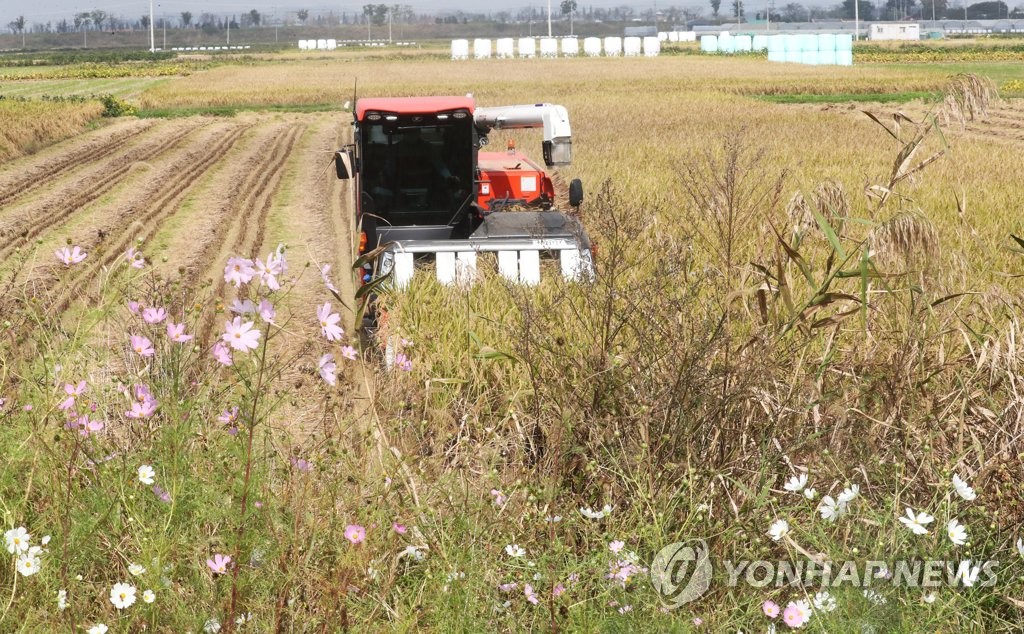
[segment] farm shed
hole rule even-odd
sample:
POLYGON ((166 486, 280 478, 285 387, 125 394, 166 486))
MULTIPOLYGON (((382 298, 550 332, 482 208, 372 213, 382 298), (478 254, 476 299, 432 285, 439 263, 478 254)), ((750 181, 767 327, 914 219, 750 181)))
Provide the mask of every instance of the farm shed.
POLYGON ((920 25, 916 23, 898 23, 871 23, 869 33, 869 39, 874 40, 920 40, 920 25))

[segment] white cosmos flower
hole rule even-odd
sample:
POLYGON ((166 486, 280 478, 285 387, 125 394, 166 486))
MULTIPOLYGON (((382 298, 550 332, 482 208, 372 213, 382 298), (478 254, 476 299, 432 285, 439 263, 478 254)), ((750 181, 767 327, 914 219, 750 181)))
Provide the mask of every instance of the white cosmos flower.
POLYGON ((830 522, 834 522, 846 512, 846 504, 838 502, 831 496, 826 495, 823 499, 821 503, 818 507, 818 511, 823 519, 830 522))
POLYGON ((791 492, 799 492, 803 490, 807 483, 808 477, 806 473, 802 473, 797 476, 791 477, 784 485, 784 489, 791 492))
POLYGON ((17 569, 20 574, 27 577, 35 574, 39 571, 40 565, 40 559, 32 553, 27 553, 19 556, 17 560, 17 569))
POLYGON ((526 550, 517 544, 510 544, 505 546, 505 550, 508 555, 512 557, 520 557, 526 555, 526 550))
POLYGON ((767 534, 775 541, 779 541, 789 533, 790 528, 787 520, 777 519, 771 525, 767 534))
POLYGON ((813 605, 814 609, 824 612, 829 612, 834 611, 837 607, 837 600, 827 591, 820 591, 815 594, 813 598, 813 605))
POLYGON ((964 587, 972 587, 976 582, 980 572, 980 566, 972 566, 970 560, 960 562, 957 572, 955 576, 955 580, 962 582, 964 587))
POLYGON ((925 526, 935 520, 934 517, 923 511, 915 514, 911 507, 906 507, 906 517, 900 517, 899 521, 909 528, 914 534, 921 535, 929 534, 925 526))
POLYGON ((24 526, 11 529, 5 532, 5 536, 6 546, 9 553, 14 554, 24 552, 28 550, 31 537, 24 526))
POLYGON ((842 504, 846 504, 857 498, 859 494, 859 485, 853 484, 842 491, 838 497, 838 502, 842 504))
POLYGON ((971 501, 975 500, 977 496, 973 488, 969 486, 967 482, 961 478, 958 474, 954 473, 952 477, 952 482, 955 492, 963 499, 967 501, 971 501))
POLYGON ((1016 543, 1016 547, 1021 557, 1024 557, 1024 538, 1019 538, 1016 543))
POLYGON ((207 634, 217 634, 221 629, 221 625, 219 621, 215 618, 209 618, 204 624, 203 631, 207 634))
POLYGON ((950 540, 956 545, 961 546, 965 544, 967 540, 967 533, 964 525, 954 518, 950 520, 947 526, 947 534, 950 540))
POLYGON ((129 573, 133 576, 139 576, 145 574, 146 570, 142 565, 133 563, 128 566, 129 573))
POLYGON ((44 547, 48 545, 51 540, 51 536, 49 535, 45 535, 41 540, 41 545, 44 546, 44 547))
POLYGON ((64 611, 67 607, 67 591, 64 589, 60 589, 57 594, 57 606, 60 611, 64 611))
POLYGON ((87 630, 87 634, 105 634, 108 632, 108 628, 105 624, 99 623, 94 625, 87 630))
POLYGON ((142 599, 145 603, 150 604, 154 602, 156 597, 153 591, 147 588, 142 595, 142 599))
POLYGON ((935 602, 937 596, 935 592, 930 592, 922 596, 922 601, 927 604, 931 604, 935 602))
POLYGON ((138 469, 138 479, 140 483, 148 486, 154 484, 155 472, 154 468, 152 466, 143 464, 138 469))
POLYGON ((811 500, 815 500, 817 493, 815 488, 806 488, 803 492, 806 499, 811 500))
POLYGON ((611 513, 612 509, 611 505, 606 504, 603 508, 597 511, 592 510, 590 507, 582 507, 578 510, 582 515, 590 519, 597 520, 602 519, 606 516, 611 513))
POLYGON ((136 587, 127 583, 115 583, 110 592, 110 602, 118 609, 126 609, 135 603, 136 599, 136 587))
POLYGON ((401 558, 405 556, 411 557, 417 561, 422 561, 426 557, 426 553, 421 549, 413 545, 409 545, 401 552, 399 554, 397 558, 401 558))

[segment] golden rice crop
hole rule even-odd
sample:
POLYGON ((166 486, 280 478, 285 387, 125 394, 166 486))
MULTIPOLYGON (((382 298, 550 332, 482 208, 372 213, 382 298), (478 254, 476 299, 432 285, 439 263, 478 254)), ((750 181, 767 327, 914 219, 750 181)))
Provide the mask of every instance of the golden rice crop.
POLYGON ((78 134, 92 121, 99 117, 103 109, 99 102, 67 103, 57 103, 41 101, 10 101, 0 100, 0 160, 7 160, 24 154, 59 140, 78 134))

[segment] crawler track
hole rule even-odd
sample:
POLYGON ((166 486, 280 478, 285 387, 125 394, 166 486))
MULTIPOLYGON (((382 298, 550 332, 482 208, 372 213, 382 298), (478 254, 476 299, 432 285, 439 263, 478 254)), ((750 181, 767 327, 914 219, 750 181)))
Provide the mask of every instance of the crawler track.
MULTIPOLYGON (((223 297, 227 285, 219 270, 226 258, 233 254, 255 258, 260 256, 259 250, 263 244, 267 223, 267 219, 274 197, 281 185, 287 162, 307 126, 301 124, 291 124, 283 129, 268 142, 266 150, 259 153, 267 158, 259 165, 252 166, 229 201, 228 214, 232 224, 221 222, 201 259, 204 267, 193 267, 186 277, 187 282, 194 282, 196 277, 202 273, 207 273, 213 282, 212 290, 215 297, 223 297)), ((198 332, 200 340, 205 342, 209 340, 216 322, 216 315, 211 312, 205 314, 198 332)))

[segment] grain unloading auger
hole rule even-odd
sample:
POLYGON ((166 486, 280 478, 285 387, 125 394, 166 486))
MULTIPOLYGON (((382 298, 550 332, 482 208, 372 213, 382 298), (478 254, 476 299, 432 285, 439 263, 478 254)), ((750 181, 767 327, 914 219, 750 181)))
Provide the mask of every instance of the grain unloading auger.
MULTIPOLYGON (((372 284, 385 278, 401 289, 415 276, 417 261, 432 259, 438 281, 444 284, 471 283, 476 276, 478 257, 495 257, 498 273, 510 280, 528 285, 540 282, 542 256, 558 257, 560 274, 569 280, 591 276, 593 269, 590 240, 577 219, 555 209, 555 188, 545 170, 510 144, 506 151, 484 152, 489 132, 502 129, 543 128, 543 159, 548 168, 571 163, 571 128, 564 106, 540 104, 477 108, 473 97, 369 98, 357 100, 354 112, 354 143, 336 153, 337 177, 354 180, 356 196, 357 255, 363 284, 372 284)), ((575 208, 583 201, 582 185, 577 178, 569 185, 569 204, 575 208)))

